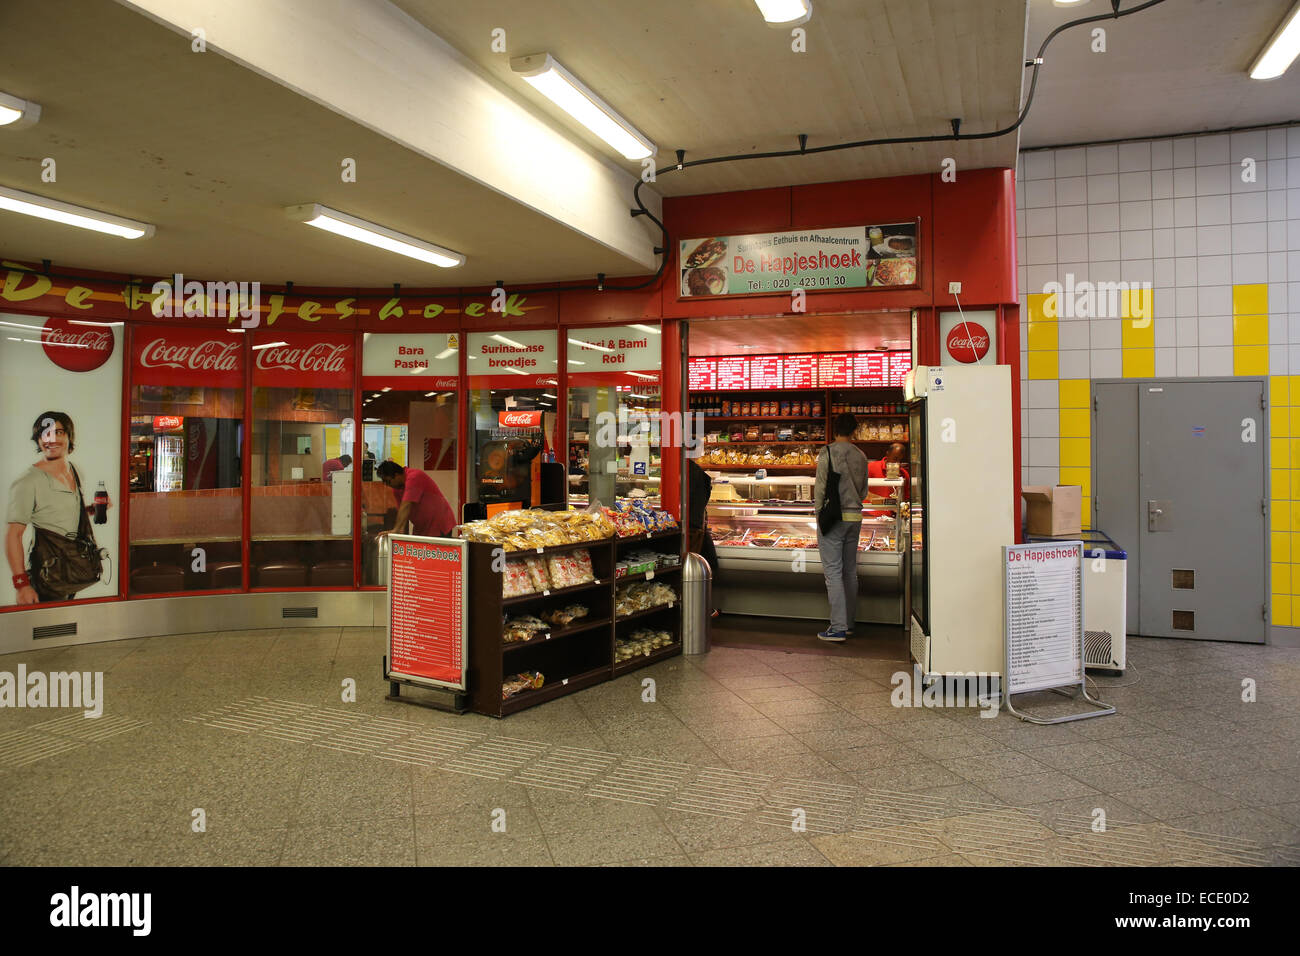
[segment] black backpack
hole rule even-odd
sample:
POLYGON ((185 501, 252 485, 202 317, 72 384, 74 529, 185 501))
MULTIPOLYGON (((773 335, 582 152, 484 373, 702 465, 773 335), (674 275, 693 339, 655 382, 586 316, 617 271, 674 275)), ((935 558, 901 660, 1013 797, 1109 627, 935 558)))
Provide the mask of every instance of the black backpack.
POLYGON ((833 463, 830 452, 830 445, 826 445, 825 449, 827 456, 828 471, 826 480, 823 503, 817 514, 818 527, 823 534, 829 533, 842 519, 842 508, 839 492, 840 474, 834 470, 833 463))

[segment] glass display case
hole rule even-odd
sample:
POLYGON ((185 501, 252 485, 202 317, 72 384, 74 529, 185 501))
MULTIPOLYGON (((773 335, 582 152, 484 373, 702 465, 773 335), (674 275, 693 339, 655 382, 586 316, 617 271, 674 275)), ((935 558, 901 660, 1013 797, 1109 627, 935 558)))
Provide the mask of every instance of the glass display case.
MULTIPOLYGON (((714 585, 715 602, 723 612, 824 620, 828 611, 822 568, 818 552, 816 518, 813 505, 814 476, 753 477, 709 471, 714 481, 706 518, 718 553, 719 573, 714 585)), ((873 494, 863 506, 863 525, 859 543, 858 566, 860 587, 856 620, 884 623, 902 623, 903 551, 907 541, 905 504, 873 494)), ((902 479, 872 479, 872 487, 884 485, 898 490, 903 484, 902 479)))

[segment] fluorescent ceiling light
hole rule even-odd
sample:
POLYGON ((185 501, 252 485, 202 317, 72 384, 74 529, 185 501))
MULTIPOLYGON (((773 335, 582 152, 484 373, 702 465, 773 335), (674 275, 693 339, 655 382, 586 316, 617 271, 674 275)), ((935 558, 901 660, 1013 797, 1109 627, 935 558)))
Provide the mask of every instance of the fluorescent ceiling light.
POLYGON ((456 348, 447 348, 435 356, 438 361, 446 358, 458 351, 456 348))
POLYGON ((6 187, 0 185, 0 210, 5 210, 130 239, 151 237, 156 230, 152 225, 123 218, 6 187))
POLYGON ((32 125, 39 119, 41 112, 40 106, 33 102, 0 92, 0 127, 6 127, 10 129, 16 129, 32 125))
POLYGON ((1259 56, 1251 66, 1249 74, 1251 78, 1261 80, 1272 79, 1282 76, 1300 53, 1300 1, 1293 8, 1274 33, 1259 56))
POLYGON ((552 399, 556 399, 557 395, 549 393, 543 393, 543 397, 551 398, 552 399))
POLYGON ((588 348, 598 350, 605 352, 613 352, 613 349, 589 342, 579 340, 572 338, 568 338, 568 343, 588 348))
POLYGON ((259 350, 286 345, 289 343, 282 341, 267 343, 252 346, 252 350, 259 350))
POLYGON ((549 53, 532 54, 511 59, 512 70, 593 133, 611 146, 629 160, 639 160, 655 155, 658 149, 654 144, 553 58, 549 53))
POLYGON ((1070 7, 1079 5, 1088 2, 1088 0, 1053 0, 1054 5, 1061 7, 1070 7))
POLYGON ((632 324, 630 327, 652 334, 661 334, 659 329, 651 326, 640 324, 632 324))
POLYGON ((289 207, 285 210, 291 218, 342 236, 421 261, 446 268, 462 265, 465 261, 464 255, 445 248, 348 215, 318 204, 304 204, 289 207))
POLYGON ((765 20, 770 25, 781 27, 792 27, 806 22, 810 19, 812 11, 812 0, 754 0, 765 20))
POLYGON ((511 367, 506 366, 506 371, 516 374, 521 375, 525 375, 526 373, 518 369, 511 367))
POLYGON ((586 363, 578 360, 568 359, 569 364, 581 365, 585 365, 586 363))
POLYGON ((391 391, 391 387, 382 387, 380 391, 382 392, 380 393, 385 393, 391 391))
POLYGON ((516 348, 523 349, 527 347, 519 342, 499 334, 492 334, 490 337, 498 341, 516 348))
POLYGON ((425 397, 431 397, 435 396, 436 393, 431 391, 432 392, 425 393, 425 397))

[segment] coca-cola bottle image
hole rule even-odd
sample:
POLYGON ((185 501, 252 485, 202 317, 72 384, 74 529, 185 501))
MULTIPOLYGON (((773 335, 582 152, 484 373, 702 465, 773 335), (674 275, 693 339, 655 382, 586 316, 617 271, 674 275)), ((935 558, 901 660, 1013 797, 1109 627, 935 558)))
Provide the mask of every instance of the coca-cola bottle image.
POLYGON ((108 495, 104 481, 99 481, 94 497, 94 516, 93 520, 95 524, 106 524, 107 520, 108 495))

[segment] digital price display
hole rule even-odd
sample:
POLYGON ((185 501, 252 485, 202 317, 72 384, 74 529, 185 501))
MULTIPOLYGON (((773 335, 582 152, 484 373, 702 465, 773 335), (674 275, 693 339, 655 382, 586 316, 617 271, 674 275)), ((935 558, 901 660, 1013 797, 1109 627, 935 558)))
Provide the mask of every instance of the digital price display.
POLYGON ((817 356, 813 354, 787 355, 783 361, 782 377, 784 388, 793 389, 812 388, 816 387, 817 369, 817 356))
POLYGON ((844 388, 851 387, 852 383, 853 360, 850 353, 825 353, 818 356, 818 386, 822 388, 844 388))
POLYGON ((738 389, 748 389, 750 385, 750 374, 749 359, 745 357, 724 357, 717 359, 716 386, 719 390, 738 389))
POLYGON ((854 355, 854 368, 853 372, 854 386, 859 388, 868 387, 880 387, 887 384, 887 353, 873 352, 875 353, 858 353, 854 355))
POLYGON ((716 389, 716 359, 692 358, 688 363, 688 389, 694 391, 707 391, 716 389))
POLYGON ((756 389, 778 389, 782 387, 781 365, 782 361, 781 356, 761 356, 750 359, 750 387, 756 389))
POLYGON ((900 386, 904 384, 905 376, 912 369, 910 352, 894 352, 889 354, 889 385, 900 386))

